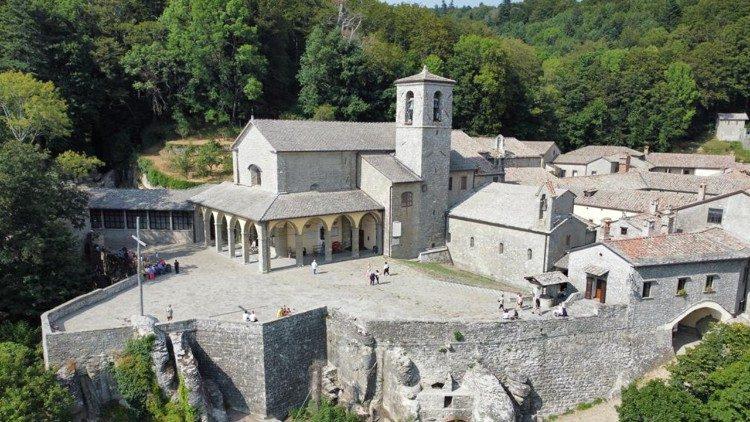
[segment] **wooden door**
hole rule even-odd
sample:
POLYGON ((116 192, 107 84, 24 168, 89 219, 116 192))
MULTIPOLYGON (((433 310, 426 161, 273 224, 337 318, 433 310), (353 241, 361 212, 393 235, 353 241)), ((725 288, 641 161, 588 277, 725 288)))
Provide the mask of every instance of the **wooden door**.
POLYGON ((584 298, 589 299, 591 299, 593 290, 594 280, 592 276, 587 276, 586 283, 586 288, 584 296, 584 298))
POLYGON ((605 303, 606 293, 606 281, 602 280, 597 280, 596 287, 595 295, 595 299, 599 300, 601 303, 605 303))

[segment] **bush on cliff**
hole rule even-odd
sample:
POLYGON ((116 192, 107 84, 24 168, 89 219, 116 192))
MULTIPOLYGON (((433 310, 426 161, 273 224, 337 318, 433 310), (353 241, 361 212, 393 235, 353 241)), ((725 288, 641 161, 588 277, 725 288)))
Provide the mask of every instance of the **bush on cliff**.
POLYGON ((750 420, 750 327, 739 324, 716 324, 704 337, 701 343, 683 355, 677 357, 676 362, 668 367, 671 377, 669 381, 652 381, 639 388, 635 383, 623 390, 622 403, 618 410, 621 421, 727 421, 750 420))
POLYGON ((73 398, 65 389, 56 382, 54 374, 50 371, 46 371, 37 353, 32 349, 21 344, 10 342, 1 342, 0 347, 0 421, 64 421, 70 419, 70 413, 73 403, 73 398))
POLYGON ((318 406, 311 402, 304 407, 291 412, 290 417, 292 421, 299 422, 359 422, 360 420, 357 415, 340 406, 334 404, 327 400, 323 399, 318 406))
POLYGON ((156 377, 151 367, 151 359, 150 354, 153 347, 154 336, 147 336, 142 338, 129 340, 121 356, 116 359, 114 369, 114 377, 116 381, 118 390, 130 407, 129 411, 116 407, 110 410, 114 420, 144 421, 192 422, 197 419, 195 410, 187 402, 187 390, 181 380, 177 402, 172 402, 165 398, 156 381, 156 377))

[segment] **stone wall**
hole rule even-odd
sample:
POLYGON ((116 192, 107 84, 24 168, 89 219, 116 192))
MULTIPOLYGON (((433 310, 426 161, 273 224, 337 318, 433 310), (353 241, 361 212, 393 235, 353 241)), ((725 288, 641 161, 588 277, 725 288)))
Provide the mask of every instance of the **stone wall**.
MULTIPOLYGON (((477 364, 481 364, 502 380, 512 374, 528 377, 532 392, 527 414, 552 414, 561 412, 578 403, 609 396, 633 379, 672 354, 670 331, 635 331, 629 326, 626 307, 600 307, 598 315, 573 319, 549 319, 533 321, 487 322, 466 323, 462 322, 391 321, 356 322, 339 313, 333 313, 329 325, 329 361, 340 369, 338 375, 344 389, 355 387, 368 394, 359 394, 359 400, 384 396, 393 402, 392 391, 378 391, 365 375, 368 363, 375 363, 375 357, 397 348, 415 364, 424 389, 437 380, 454 380, 454 389, 460 388, 464 374, 477 364), (464 341, 456 341, 454 332, 461 332, 464 341)), ((378 365, 388 365, 389 360, 378 359, 378 365)), ((379 366, 378 374, 393 370, 379 366)))
POLYGON ((436 262, 448 264, 453 264, 450 253, 449 249, 445 247, 438 248, 427 250, 420 253, 418 258, 420 262, 436 262))
POLYGON ((357 151, 316 151, 314 152, 277 152, 279 192, 304 192, 314 190, 311 185, 317 185, 317 190, 324 191, 334 191, 356 189, 357 151))
POLYGON ((696 204, 677 210, 675 218, 675 228, 679 230, 689 232, 717 225, 708 223, 708 208, 723 209, 722 221, 720 226, 729 233, 746 242, 750 242, 750 196, 743 192, 733 195, 696 204))
POLYGON ((133 337, 133 330, 130 326, 108 329, 79 332, 59 332, 45 334, 43 344, 45 355, 45 363, 50 369, 58 368, 71 359, 82 364, 97 359, 101 356, 113 356, 124 349, 127 340, 133 337))

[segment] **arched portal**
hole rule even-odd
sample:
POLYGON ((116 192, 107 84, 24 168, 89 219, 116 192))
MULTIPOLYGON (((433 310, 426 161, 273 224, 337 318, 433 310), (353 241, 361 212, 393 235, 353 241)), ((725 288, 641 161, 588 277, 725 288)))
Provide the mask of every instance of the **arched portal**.
POLYGON ((302 228, 302 250, 304 258, 313 257, 319 260, 325 255, 325 244, 328 227, 323 219, 315 217, 306 221, 306 222, 302 228))
POLYGON ((355 237, 353 231, 356 226, 355 222, 349 215, 339 215, 331 222, 331 241, 332 253, 335 258, 347 258, 352 257, 352 242, 355 237))
POLYGON ((211 245, 215 245, 216 236, 215 223, 214 215, 211 213, 209 217, 208 223, 210 228, 210 238, 207 243, 211 245))
POLYGON ((375 254, 382 253, 382 240, 380 222, 378 217, 372 213, 367 213, 362 218, 359 225, 359 251, 368 252, 375 254))
POLYGON ((732 318, 732 315, 718 303, 710 301, 706 301, 695 305, 686 310, 671 322, 664 327, 671 329, 672 335, 672 342, 675 353, 679 352, 698 343, 712 324, 719 322, 725 321, 732 318))

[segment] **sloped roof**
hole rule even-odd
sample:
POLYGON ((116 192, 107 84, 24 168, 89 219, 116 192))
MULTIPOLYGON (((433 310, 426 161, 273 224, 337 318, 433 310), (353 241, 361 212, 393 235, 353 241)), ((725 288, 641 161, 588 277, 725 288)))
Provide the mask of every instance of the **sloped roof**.
POLYGON ((649 190, 688 193, 698 193, 701 184, 706 184, 706 194, 713 196, 750 188, 750 177, 739 175, 734 175, 730 177, 726 175, 700 176, 658 172, 638 171, 632 170, 626 173, 618 173, 561 178, 557 179, 556 186, 572 189, 577 193, 586 190, 610 190, 614 191, 629 190, 649 190))
POLYGON ((575 199, 575 205, 588 206, 599 208, 610 209, 639 213, 648 212, 651 202, 658 199, 658 209, 661 210, 669 206, 672 208, 680 207, 697 201, 697 196, 694 194, 637 190, 625 192, 621 191, 617 191, 597 190, 588 194, 584 194, 584 192, 577 192, 574 188, 573 192, 577 195, 575 199))
POLYGON ((644 158, 655 167, 669 167, 692 168, 725 169, 731 168, 735 166, 735 158, 731 155, 690 154, 676 153, 650 153, 644 158))
POLYGON ((483 157, 479 153, 483 148, 476 138, 471 137, 461 130, 452 130, 451 135, 450 171, 471 170, 478 170, 483 173, 488 174, 499 172, 488 160, 483 157))
POLYGON ((254 186, 252 187, 237 185, 230 182, 224 182, 194 196, 189 200, 194 203, 256 221, 264 221, 350 212, 377 210, 382 209, 382 206, 360 190, 352 190, 329 192, 319 192, 315 191, 284 194, 275 194, 254 186))
POLYGON ((276 152, 305 151, 391 151, 395 149, 395 122, 351 122, 329 121, 293 120, 277 120, 255 119, 249 124, 256 127, 276 152))
POLYGON ((409 169, 394 156, 390 154, 362 154, 362 159, 371 165, 393 183, 398 183, 419 182, 423 180, 420 177, 409 169))
MULTIPOLYGON (((538 194, 541 188, 547 193, 547 187, 517 185, 505 183, 489 183, 457 205, 450 212, 451 217, 463 218, 500 225, 538 231, 548 231, 542 224, 533 210, 538 209, 538 194)), ((555 189, 554 193, 559 196, 568 191, 561 189, 555 189)))
POLYGON ((419 73, 396 80, 393 84, 400 84, 422 82, 430 82, 450 84, 455 84, 456 82, 454 80, 433 74, 424 66, 422 70, 419 73))
POLYGON ((744 259, 750 257, 750 248, 744 243, 730 235, 721 228, 712 228, 701 231, 688 233, 665 234, 654 236, 602 241, 604 245, 628 261, 635 266, 661 265, 705 261, 744 259))
POLYGON ((517 183, 527 185, 534 185, 538 186, 547 181, 553 181, 553 183, 557 184, 558 178, 543 168, 539 167, 505 167, 505 181, 511 183, 517 183))
POLYGON ((552 141, 540 141, 524 140, 520 140, 520 142, 527 148, 535 152, 539 155, 542 155, 548 152, 550 148, 554 147, 556 144, 552 141))
POLYGON ((745 113, 718 113, 718 118, 721 120, 747 120, 749 119, 747 114, 745 113))
POLYGON ((543 286, 557 285, 567 283, 571 281, 561 272, 559 271, 552 271, 530 276, 526 276, 525 279, 533 283, 543 286))
POLYGON ((559 164, 586 164, 601 158, 604 158, 610 161, 617 161, 621 155, 629 155, 637 157, 643 156, 642 152, 624 146, 606 145, 589 145, 560 155, 554 159, 554 163, 559 164))
POLYGON ((132 189, 110 188, 92 188, 88 190, 89 198, 88 207, 97 209, 138 210, 193 210, 193 205, 188 202, 191 197, 212 187, 214 185, 202 185, 197 187, 183 190, 171 189, 132 189))

